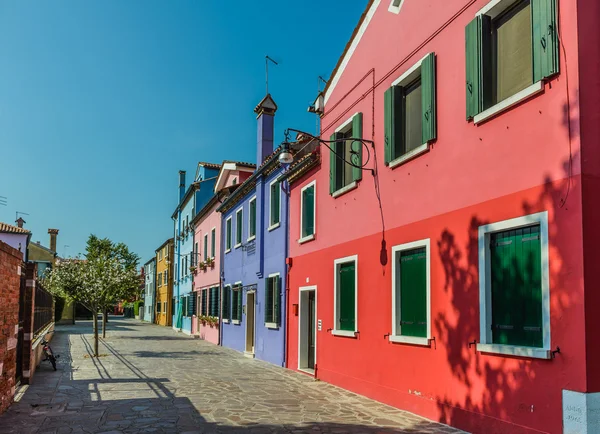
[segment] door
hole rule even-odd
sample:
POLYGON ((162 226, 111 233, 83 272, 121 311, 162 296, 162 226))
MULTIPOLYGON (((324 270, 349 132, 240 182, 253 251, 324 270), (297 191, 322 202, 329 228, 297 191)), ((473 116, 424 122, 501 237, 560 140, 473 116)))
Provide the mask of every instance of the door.
POLYGON ((246 315, 246 352, 254 355, 255 339, 255 292, 250 292, 247 294, 246 315))
POLYGON ((308 348, 307 361, 307 367, 310 369, 314 369, 315 363, 315 351, 316 329, 316 324, 315 295, 315 291, 308 291, 308 319, 307 324, 308 328, 307 332, 308 340, 307 350, 308 348))

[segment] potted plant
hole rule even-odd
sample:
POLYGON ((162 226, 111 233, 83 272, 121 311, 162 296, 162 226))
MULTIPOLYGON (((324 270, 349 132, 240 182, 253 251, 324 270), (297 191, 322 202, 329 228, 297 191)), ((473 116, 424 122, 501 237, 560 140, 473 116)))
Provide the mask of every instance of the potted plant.
POLYGON ((196 269, 197 269, 195 265, 193 265, 189 267, 190 272, 194 274, 196 274, 196 269))
POLYGON ((204 271, 206 271, 207 265, 207 263, 203 261, 202 260, 199 264, 199 267, 204 271))
POLYGON ((206 263, 206 265, 212 268, 214 268, 215 264, 214 258, 207 258, 206 263))
POLYGON ((209 317, 210 321, 209 320, 209 324, 211 328, 218 327, 219 322, 219 318, 217 317, 209 317))

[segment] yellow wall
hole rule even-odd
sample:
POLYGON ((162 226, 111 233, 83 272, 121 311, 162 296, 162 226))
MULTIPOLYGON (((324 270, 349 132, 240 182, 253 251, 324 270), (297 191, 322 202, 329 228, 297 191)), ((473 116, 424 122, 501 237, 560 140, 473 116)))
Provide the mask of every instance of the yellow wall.
POLYGON ((164 326, 170 326, 172 323, 172 301, 174 250, 173 239, 156 251, 156 288, 157 300, 154 308, 156 312, 155 319, 155 323, 164 326), (166 271, 168 278, 165 285, 164 276, 166 271), (160 303, 160 312, 157 311, 157 303, 160 303), (166 313, 164 308, 166 302, 166 313), (159 283, 159 277, 161 278, 159 283))

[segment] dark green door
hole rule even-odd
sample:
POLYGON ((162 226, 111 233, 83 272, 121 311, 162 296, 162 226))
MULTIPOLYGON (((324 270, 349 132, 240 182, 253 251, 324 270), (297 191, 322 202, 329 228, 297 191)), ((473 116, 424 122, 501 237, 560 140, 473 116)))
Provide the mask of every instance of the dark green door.
POLYGON ((427 338, 427 326, 426 259, 426 248, 420 248, 401 252, 400 259, 400 315, 401 335, 403 336, 422 337, 427 338))
POLYGON ((339 268, 339 273, 340 281, 339 292, 340 299, 339 304, 340 308, 339 317, 339 326, 340 330, 355 331, 355 265, 354 261, 349 263, 341 264, 339 268))

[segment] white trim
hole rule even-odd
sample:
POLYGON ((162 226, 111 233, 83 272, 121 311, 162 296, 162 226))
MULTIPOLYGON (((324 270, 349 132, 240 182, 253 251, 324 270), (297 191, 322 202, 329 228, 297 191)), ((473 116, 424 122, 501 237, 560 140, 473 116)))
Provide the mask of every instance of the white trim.
POLYGON ((251 222, 251 208, 250 204, 255 201, 255 213, 257 213, 256 199, 256 195, 254 195, 248 202, 248 235, 247 241, 251 241, 255 239, 256 238, 257 226, 257 219, 255 214, 255 233, 254 235, 250 235, 251 222))
POLYGON ((242 246, 243 236, 243 205, 242 205, 235 211, 236 221, 236 228, 235 243, 234 248, 238 248, 242 246), (241 213, 241 223, 242 221, 241 228, 240 238, 239 243, 237 238, 238 230, 238 214, 241 213))
POLYGON ((269 185, 269 213, 268 217, 270 226, 269 226, 268 230, 270 231, 280 226, 282 214, 281 209, 282 205, 281 194, 281 185, 279 182, 279 218, 277 223, 273 224, 271 224, 272 216, 272 208, 271 210, 272 202, 272 188, 273 184, 278 183, 278 181, 276 177, 269 185))
POLYGON ((534 83, 521 91, 506 99, 498 103, 479 114, 474 116, 473 123, 477 125, 497 115, 530 98, 544 91, 544 82, 540 80, 539 82, 534 83))
POLYGON ((298 242, 301 243, 314 239, 316 232, 316 179, 301 188, 300 194, 300 237, 298 242), (313 186, 313 226, 313 233, 308 235, 304 237, 302 236, 303 226, 303 212, 304 208, 303 195, 304 191, 313 186))
POLYGON ((403 164, 404 163, 417 157, 429 151, 429 143, 424 143, 416 148, 390 162, 388 165, 392 169, 403 164))
POLYGON ((507 355, 521 357, 545 359, 551 359, 551 351, 543 349, 528 347, 506 345, 494 344, 476 344, 477 351, 484 353, 507 355))
POLYGON ((276 273, 272 273, 267 276, 268 278, 275 277, 280 277, 281 274, 278 272, 276 273))
POLYGON ((358 181, 354 181, 349 184, 343 187, 332 193, 332 198, 336 198, 344 194, 357 188, 358 186, 358 181))
MULTIPOLYGON (((228 248, 227 245, 227 237, 228 233, 227 228, 227 222, 232 220, 232 216, 230 216, 226 219, 225 226, 225 253, 229 253, 231 251, 231 247, 228 248)), ((231 233, 230 238, 231 243, 233 246, 233 234, 231 233)), ((233 231, 233 227, 232 222, 230 225, 231 231, 232 232, 233 231)))
POLYGON ((240 325, 241 323, 241 321, 239 320, 233 320, 232 318, 231 324, 236 325, 240 325))
POLYGON ((222 321, 223 323, 228 324, 230 323, 230 320, 228 319, 223 318, 222 321))
POLYGON ((549 264, 548 211, 538 213, 480 226, 478 230, 479 265, 480 341, 476 349, 484 348, 483 352, 493 352, 501 354, 520 355, 527 357, 539 357, 540 351, 549 351, 551 345, 550 322, 550 295, 549 264), (491 268, 489 250, 490 234, 497 232, 524 227, 538 224, 540 228, 541 258, 542 321, 543 348, 535 348, 493 344, 491 326, 491 283, 489 277, 491 273, 491 268))
POLYGON ((430 339, 428 338, 415 337, 405 336, 394 336, 390 335, 388 338, 390 342, 394 343, 398 343, 430 347, 430 339))
MULTIPOLYGON (((299 287, 298 320, 298 370, 310 373, 310 368, 300 368, 301 352, 301 345, 302 339, 301 330, 302 300, 302 292, 309 291, 315 291, 315 343, 314 360, 316 366, 317 360, 317 346, 318 334, 317 323, 318 319, 317 300, 317 285, 311 285, 313 286, 299 287)), ((314 377, 314 368, 312 374, 314 377)))
POLYGON ((420 76, 421 72, 421 66, 424 60, 432 53, 428 52, 427 54, 413 65, 398 78, 392 82, 392 86, 396 86, 410 83, 420 76))
POLYGON ((271 329, 279 329, 280 326, 276 323, 275 323, 267 322, 269 323, 265 323, 265 327, 271 329))
POLYGON ((506 10, 519 0, 490 0, 488 4, 486 5, 476 13, 476 16, 484 15, 488 15, 493 19, 495 18, 506 10))
POLYGON ((391 0, 390 7, 389 5, 388 11, 396 14, 400 14, 399 13, 404 3, 404 0, 391 0))
MULTIPOLYGON (((253 348, 251 352, 246 350, 248 342, 248 331, 250 323, 246 317, 245 331, 245 348, 244 353, 248 356, 254 357, 256 352, 257 324, 257 320, 256 316, 257 310, 257 299, 256 301, 257 291, 253 290, 247 292, 246 307, 246 316, 247 318, 250 305, 248 302, 248 296, 252 295, 254 301, 252 305, 253 311, 253 325, 252 329, 253 337, 253 348)), ((243 292, 240 287, 240 291, 242 298, 242 305, 243 303, 243 292)))
POLYGON ((431 259, 430 242, 430 238, 425 239, 394 246, 392 248, 392 270, 391 277, 392 299, 392 332, 388 339, 392 342, 399 342, 416 344, 421 345, 429 345, 429 339, 431 339, 431 286, 430 263, 431 259), (426 338, 414 337, 405 336, 401 335, 401 330, 397 330, 396 325, 396 318, 397 314, 396 309, 397 302, 396 298, 396 294, 399 289, 399 279, 400 271, 397 267, 397 260, 396 256, 403 251, 424 247, 426 250, 426 317, 427 327, 426 338))
POLYGON ((347 129, 352 126, 352 124, 354 117, 358 115, 361 112, 355 112, 351 117, 346 120, 340 125, 336 128, 334 132, 340 132, 347 129))
POLYGON ((343 57, 334 76, 330 78, 330 84, 324 96, 324 104, 326 104, 337 84, 357 47, 369 24, 380 4, 381 0, 374 0, 355 36, 351 41, 350 46, 343 57))
POLYGON ((358 330, 358 255, 348 256, 349 257, 339 258, 334 260, 334 317, 332 334, 336 336, 346 336, 355 337, 358 330), (338 317, 338 303, 339 305, 338 294, 339 290, 338 285, 338 274, 339 266, 353 261, 355 265, 355 326, 354 331, 339 330, 338 317))

